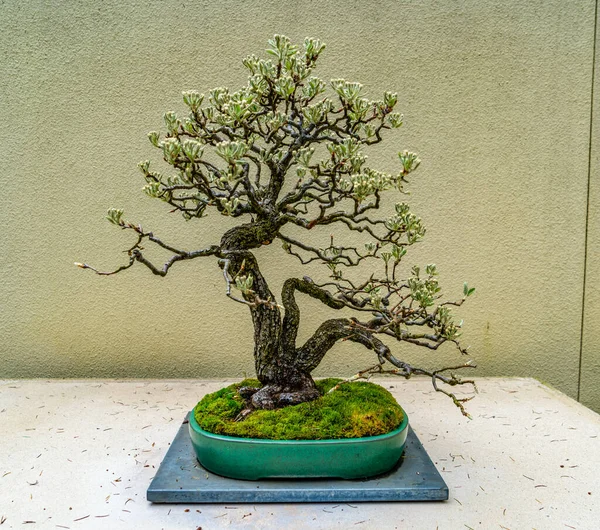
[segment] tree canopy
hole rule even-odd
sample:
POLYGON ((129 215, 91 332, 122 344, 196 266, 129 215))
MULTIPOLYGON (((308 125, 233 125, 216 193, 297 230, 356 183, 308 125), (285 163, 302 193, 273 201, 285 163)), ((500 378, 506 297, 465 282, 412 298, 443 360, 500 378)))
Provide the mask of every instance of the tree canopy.
POLYGON ((101 272, 86 264, 78 264, 103 275, 115 274, 139 262, 163 277, 176 261, 215 255, 223 271, 227 296, 251 307, 255 327, 255 357, 270 349, 290 358, 307 373, 317 365, 326 351, 339 339, 354 340, 377 352, 378 363, 354 376, 362 378, 379 371, 408 377, 414 373, 430 375, 436 389, 449 395, 465 414, 462 399, 436 385, 439 381, 452 385, 465 383, 451 371, 474 366, 472 361, 434 371, 416 368, 395 358, 376 334, 435 350, 449 341, 464 355, 467 351, 459 342, 461 324, 454 321, 450 306, 459 306, 474 290, 465 283, 462 300, 442 301, 435 265, 411 268, 408 277, 401 277, 407 248, 423 239, 426 229, 404 200, 396 203, 390 216, 381 216, 382 195, 398 196, 421 161, 410 151, 398 151, 398 169, 393 174, 371 167, 364 151, 382 141, 387 130, 401 128, 404 119, 396 110, 398 94, 385 91, 379 100, 366 98, 361 84, 335 78, 328 83, 312 74, 325 45, 317 39, 306 38, 302 47, 293 44, 286 36, 276 35, 269 41, 268 58, 248 57, 242 61, 249 74, 248 83, 236 92, 219 86, 205 95, 195 91, 183 91, 183 101, 190 111, 186 118, 169 111, 164 116, 166 134, 152 132, 147 136, 173 171, 167 175, 152 169, 149 161, 140 162, 147 194, 168 204, 172 212, 179 212, 187 220, 204 217, 211 211, 240 220, 240 225, 225 232, 220 242, 199 250, 185 251, 172 247, 138 225, 125 220, 121 209, 109 209, 108 219, 117 226, 136 232, 138 241, 129 249, 129 263, 112 272, 101 272), (319 262, 327 266, 329 280, 319 283, 307 277, 286 280, 279 303, 270 291, 251 250, 276 241, 303 264, 319 262), (325 322, 304 346, 295 347, 300 312, 293 295, 298 290, 335 309, 348 308, 369 319, 335 319, 325 322), (155 266, 143 254, 142 241, 149 240, 174 254, 162 267, 155 266), (314 244, 315 237, 302 238, 303 232, 328 224, 332 233, 327 245, 314 244), (355 279, 347 270, 362 263, 372 272, 367 278, 355 279), (339 242, 343 230, 361 237, 361 244, 339 242), (389 371, 382 367, 387 360, 394 367, 389 371))

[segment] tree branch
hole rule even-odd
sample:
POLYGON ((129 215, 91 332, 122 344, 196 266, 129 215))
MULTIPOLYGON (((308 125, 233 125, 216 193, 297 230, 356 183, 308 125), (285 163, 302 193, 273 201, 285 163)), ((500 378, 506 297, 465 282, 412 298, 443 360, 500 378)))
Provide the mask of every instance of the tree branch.
POLYGON ((325 321, 296 353, 298 359, 298 363, 304 370, 311 371, 320 363, 324 356, 333 346, 339 340, 348 340, 362 344, 368 349, 374 350, 380 359, 389 352, 389 348, 369 331, 355 326, 352 319, 343 318, 339 319, 332 319, 325 321))
POLYGON ((141 263, 151 270, 154 275, 165 276, 172 265, 178 261, 187 260, 211 255, 215 255, 219 253, 220 247, 215 245, 202 249, 189 252, 177 249, 174 247, 165 243, 150 232, 145 233, 140 225, 136 226, 121 220, 119 225, 123 229, 133 229, 138 235, 137 241, 127 252, 129 256, 129 263, 109 272, 103 272, 85 263, 74 263, 79 267, 85 269, 89 269, 99 275, 113 275, 129 268, 137 261, 141 263), (143 256, 141 243, 146 238, 150 241, 165 249, 175 253, 160 269, 143 256))
POLYGON ((442 375, 444 372, 457 370, 465 368, 476 368, 476 364, 470 361, 461 365, 453 366, 431 371, 413 366, 397 359, 389 353, 381 358, 379 363, 361 371, 332 388, 330 392, 335 391, 341 384, 355 381, 361 379, 370 379, 373 374, 391 374, 400 376, 408 379, 413 375, 422 375, 430 377, 435 391, 442 393, 451 398, 453 402, 460 410, 462 414, 472 420, 463 404, 469 401, 475 396, 463 397, 458 397, 453 393, 439 386, 440 382, 450 386, 465 385, 471 385, 476 394, 478 390, 474 380, 464 380, 452 373, 448 376, 442 375), (397 368, 385 370, 383 366, 386 360, 397 368))
POLYGON ((342 309, 345 305, 342 301, 334 299, 332 295, 326 290, 319 287, 308 277, 304 277, 303 279, 291 278, 285 281, 282 290, 282 303, 285 310, 282 331, 282 347, 284 352, 294 351, 300 318, 300 311, 295 299, 294 292, 296 290, 319 300, 329 307, 336 309, 342 309))

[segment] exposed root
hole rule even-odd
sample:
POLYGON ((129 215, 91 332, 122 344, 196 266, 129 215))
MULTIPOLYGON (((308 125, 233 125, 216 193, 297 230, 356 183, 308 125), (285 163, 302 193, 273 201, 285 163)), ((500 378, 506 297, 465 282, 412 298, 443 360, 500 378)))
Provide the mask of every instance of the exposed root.
POLYGON ((245 408, 235 417, 234 422, 238 422, 242 421, 254 411, 254 409, 252 408, 245 408))
POLYGON ((237 392, 247 401, 247 407, 238 414, 234 421, 241 421, 256 409, 271 410, 299 404, 317 399, 320 395, 319 391, 315 388, 310 388, 298 390, 273 384, 267 385, 259 389, 252 387, 242 387, 237 392))
POLYGON ((248 401, 251 399, 254 394, 260 390, 259 388, 246 386, 238 389, 238 393, 244 400, 248 401))

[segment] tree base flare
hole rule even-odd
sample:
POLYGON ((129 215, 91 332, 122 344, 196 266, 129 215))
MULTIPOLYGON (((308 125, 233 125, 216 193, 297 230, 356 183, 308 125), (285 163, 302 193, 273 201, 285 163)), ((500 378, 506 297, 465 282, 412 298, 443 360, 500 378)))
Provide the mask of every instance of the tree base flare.
POLYGON ((239 389, 239 393, 247 402, 249 410, 255 409, 272 410, 315 400, 321 395, 315 387, 311 388, 295 390, 277 385, 266 385, 259 389, 251 387, 243 387, 239 389))

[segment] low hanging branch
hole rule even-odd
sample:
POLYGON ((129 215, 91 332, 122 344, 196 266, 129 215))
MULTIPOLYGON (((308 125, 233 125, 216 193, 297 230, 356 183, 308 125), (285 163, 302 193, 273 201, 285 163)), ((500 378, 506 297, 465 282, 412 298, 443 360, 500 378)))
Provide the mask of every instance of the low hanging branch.
POLYGON ((414 375, 422 375, 430 377, 435 391, 440 392, 450 397, 454 403, 461 411, 464 416, 471 417, 466 410, 463 404, 471 400, 474 396, 459 398, 453 393, 437 385, 439 381, 450 386, 470 384, 475 392, 478 392, 476 384, 473 380, 464 380, 451 373, 450 376, 442 375, 443 372, 468 368, 476 368, 476 365, 471 361, 453 367, 449 367, 434 371, 430 371, 415 367, 394 358, 385 358, 398 368, 385 369, 382 362, 376 364, 358 372, 353 376, 342 381, 330 389, 329 393, 336 390, 343 384, 363 379, 368 381, 374 374, 388 374, 401 376, 407 379, 414 375))
POLYGON ((205 249, 188 252, 177 249, 163 242, 151 232, 144 232, 141 226, 125 222, 122 218, 123 210, 110 209, 107 217, 109 221, 123 229, 129 229, 134 231, 138 237, 136 243, 126 252, 129 256, 129 263, 109 272, 103 272, 85 263, 75 263, 76 266, 85 269, 89 269, 100 275, 113 275, 131 267, 137 261, 143 264, 147 267, 155 274, 161 276, 165 276, 172 265, 177 261, 193 259, 199 257, 213 255, 217 254, 220 248, 214 245, 205 249), (167 250, 175 254, 159 269, 144 257, 142 253, 143 248, 140 244, 146 239, 167 250))
POLYGON ((364 98, 362 84, 335 78, 329 84, 312 74, 325 45, 318 40, 307 38, 302 49, 280 34, 269 40, 268 60, 253 55, 242 61, 249 74, 247 85, 235 92, 217 87, 205 95, 191 90, 182 94, 190 113, 184 119, 169 111, 164 116, 166 135, 150 132, 149 141, 158 149, 171 172, 167 175, 151 169, 148 161, 138 164, 146 182, 145 193, 168 204, 171 212, 180 212, 184 219, 204 218, 210 211, 233 218, 244 217, 242 223, 224 233, 218 243, 195 251, 179 250, 123 218, 123 210, 111 209, 107 218, 116 226, 136 233, 137 241, 127 251, 129 262, 108 273, 82 263, 76 265, 103 275, 114 275, 140 262, 156 275, 165 276, 176 262, 214 255, 223 272, 226 296, 249 307, 254 327, 256 373, 264 387, 245 390, 251 407, 272 408, 314 399, 318 394, 310 374, 337 341, 354 341, 374 351, 379 361, 346 381, 368 378, 374 374, 419 375, 430 377, 435 390, 447 394, 466 416, 464 402, 472 398, 460 398, 445 388, 467 384, 476 389, 473 380, 461 380, 453 371, 475 367, 473 361, 434 370, 415 367, 397 359, 381 339, 391 339, 435 352, 444 344, 452 344, 464 356, 468 350, 459 343, 462 323, 456 323, 450 307, 459 306, 475 291, 465 284, 462 299, 442 302, 435 264, 407 269, 404 260, 409 247, 422 240, 426 228, 405 202, 396 202, 391 216, 377 216, 385 197, 404 194, 404 186, 421 162, 416 154, 406 151, 398 152, 399 168, 394 174, 370 167, 363 150, 382 141, 388 131, 402 127, 402 115, 394 111, 398 96, 386 91, 380 100, 364 98), (307 277, 285 280, 279 305, 261 272, 253 250, 277 241, 303 264, 318 262, 328 267, 329 280, 318 283, 307 277), (315 298, 333 310, 347 309, 364 318, 341 318, 326 320, 302 346, 296 344, 300 315, 296 292, 315 298), (156 266, 143 255, 145 240, 173 254, 162 266, 156 266), (331 234, 326 245, 318 244, 318 227, 327 227, 331 234), (352 236, 350 244, 339 244, 343 232, 352 236), (368 266, 372 272, 366 279, 356 272, 368 266), (305 240, 300 234, 315 229, 315 236, 305 240))

